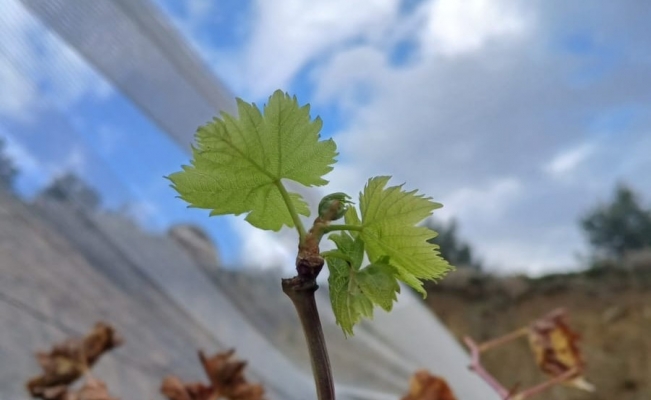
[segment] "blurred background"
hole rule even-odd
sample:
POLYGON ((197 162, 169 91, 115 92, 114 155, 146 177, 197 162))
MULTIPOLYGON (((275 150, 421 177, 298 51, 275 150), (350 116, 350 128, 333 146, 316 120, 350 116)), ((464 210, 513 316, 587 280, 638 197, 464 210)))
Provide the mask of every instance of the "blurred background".
MULTIPOLYGON (((343 191, 355 197, 369 177, 388 174, 444 204, 426 224, 438 230, 442 252, 459 270, 430 288, 426 303, 405 291, 395 315, 380 313, 346 341, 328 313, 327 291, 319 291, 338 384, 348 398, 398 398, 416 367, 427 367, 449 379, 461 399, 489 399, 488 389, 465 369, 468 359, 457 339, 467 334, 481 341, 506 333, 559 306, 565 306, 582 338, 588 378, 598 386, 594 395, 563 388, 553 389, 554 399, 648 399, 651 395, 651 173, 651 2, 585 2, 474 0, 251 1, 93 0, 0 0, 0 327, 0 398, 25 399, 21 383, 37 370, 31 352, 69 334, 84 332, 98 319, 111 320, 126 337, 128 349, 98 366, 119 396, 157 398, 158 378, 169 372, 201 377, 194 351, 235 347, 274 398, 311 398, 312 389, 302 337, 289 302, 280 294, 279 277, 292 274, 295 236, 258 231, 238 217, 207 218, 208 211, 185 208, 164 178, 188 161, 193 132, 221 111, 234 112, 235 96, 262 105, 276 88, 294 94, 324 120, 323 136, 336 139, 340 156, 327 188, 310 194, 313 202, 328 192, 343 191), (405 344, 405 325, 414 336, 405 344), (296 393, 286 393, 290 381, 296 393)), ((504 383, 529 385, 540 380, 524 342, 489 356, 486 364, 504 383)))

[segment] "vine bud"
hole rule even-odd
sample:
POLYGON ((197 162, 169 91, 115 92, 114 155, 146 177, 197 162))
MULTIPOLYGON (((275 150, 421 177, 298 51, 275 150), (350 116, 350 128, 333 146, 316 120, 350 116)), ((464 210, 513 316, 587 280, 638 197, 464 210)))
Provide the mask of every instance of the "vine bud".
POLYGON ((342 192, 336 192, 326 196, 320 201, 318 209, 320 218, 327 221, 333 221, 342 218, 345 214, 350 204, 352 204, 348 195, 342 192))

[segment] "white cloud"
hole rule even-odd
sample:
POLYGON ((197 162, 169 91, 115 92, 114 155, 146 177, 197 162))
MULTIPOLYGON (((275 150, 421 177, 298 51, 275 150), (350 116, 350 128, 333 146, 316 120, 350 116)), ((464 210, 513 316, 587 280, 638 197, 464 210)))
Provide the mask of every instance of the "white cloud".
POLYGON ((0 57, 0 113, 11 116, 24 116, 23 112, 26 105, 35 103, 37 96, 37 90, 34 83, 24 78, 24 75, 18 70, 17 66, 11 63, 6 59, 0 57))
POLYGON ((436 212, 436 216, 446 219, 458 217, 464 220, 471 220, 480 221, 483 223, 498 223, 506 211, 512 203, 517 201, 523 189, 522 185, 516 178, 505 178, 492 182, 482 187, 462 187, 439 200, 445 205, 441 210, 436 212))
POLYGON ((277 88, 287 88, 295 74, 308 63, 353 40, 365 40, 376 41, 381 39, 396 17, 399 4, 398 0, 365 0, 352 2, 347 0, 281 0, 272 2, 260 0, 255 3, 256 12, 252 24, 251 38, 245 49, 242 64, 245 70, 244 75, 245 82, 255 83, 246 87, 254 98, 264 97, 277 88))
POLYGON ((370 46, 358 46, 335 53, 327 64, 315 69, 311 74, 311 78, 315 81, 328 83, 317 88, 313 101, 317 103, 326 103, 334 100, 338 102, 338 106, 345 110, 353 108, 360 104, 360 99, 372 97, 372 93, 367 92, 374 88, 376 82, 382 78, 378 75, 383 74, 386 55, 380 49, 370 46), (367 68, 359 68, 360 64, 367 68))
POLYGON ((82 172, 85 168, 87 161, 87 155, 83 148, 79 145, 73 145, 69 150, 66 156, 55 165, 57 166, 50 166, 49 169, 53 171, 54 174, 61 174, 70 171, 82 172))
POLYGON ((517 9, 514 2, 498 0, 439 0, 426 2, 427 21, 421 35, 421 39, 425 45, 427 51, 438 53, 448 56, 454 56, 469 52, 477 51, 489 41, 495 39, 502 40, 506 37, 516 37, 522 34, 527 25, 521 10, 517 9))
POLYGON ((242 218, 238 217, 230 219, 230 224, 234 231, 240 236, 241 240, 240 261, 246 267, 269 268, 281 268, 285 270, 293 269, 295 262, 298 239, 295 233, 286 228, 279 232, 264 231, 254 227, 242 218))
POLYGON ((121 206, 120 211, 122 213, 138 223, 138 225, 149 229, 160 229, 166 225, 163 220, 163 212, 160 206, 154 202, 143 198, 129 202, 121 206))
POLYGON ((544 171, 553 177, 559 179, 567 178, 573 171, 591 155, 594 153, 596 147, 594 143, 585 143, 575 147, 561 152, 554 157, 549 163, 544 166, 544 171))
MULTIPOLYGON (((493 238, 486 238, 476 246, 479 253, 490 254, 490 259, 488 267, 493 273, 509 275, 515 271, 533 276, 538 276, 558 272, 565 272, 569 269, 575 269, 577 260, 575 254, 571 252, 559 251, 559 248, 563 248, 563 240, 575 242, 580 239, 576 234, 569 235, 551 235, 540 238, 539 242, 516 240, 505 238, 501 240, 493 238), (556 243, 559 247, 547 244, 556 243)), ((563 229, 564 233, 568 233, 568 229, 563 229)))
POLYGON ((15 140, 9 135, 6 134, 6 132, 2 132, 5 140, 5 151, 8 157, 9 157, 20 172, 22 174, 28 175, 33 177, 38 175, 40 171, 41 165, 38 159, 19 142, 15 140))
POLYGON ((19 137, 2 130, 0 132, 6 141, 6 152, 15 164, 19 172, 18 178, 29 182, 33 187, 41 187, 57 177, 71 171, 83 176, 88 164, 88 159, 84 148, 79 145, 74 145, 69 148, 57 159, 46 158, 40 157, 23 144, 19 137))
POLYGON ((338 162, 332 172, 330 172, 326 178, 330 181, 327 187, 322 189, 323 195, 336 192, 342 192, 346 193, 352 197, 353 201, 357 201, 357 194, 361 191, 367 180, 371 176, 365 176, 363 171, 359 170, 352 162, 338 162))

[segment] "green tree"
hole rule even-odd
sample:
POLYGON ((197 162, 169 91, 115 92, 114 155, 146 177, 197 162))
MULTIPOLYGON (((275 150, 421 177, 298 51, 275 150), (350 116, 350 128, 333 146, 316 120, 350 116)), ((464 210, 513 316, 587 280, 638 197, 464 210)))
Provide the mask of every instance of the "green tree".
POLYGON ((581 219, 580 223, 594 249, 596 255, 619 259, 623 257, 626 252, 651 247, 651 210, 642 207, 638 195, 625 185, 621 185, 616 188, 614 198, 611 203, 598 206, 581 219))
POLYGON ((18 174, 18 170, 15 165, 13 161, 6 153, 6 144, 4 139, 0 137, 0 188, 5 188, 12 189, 16 175, 18 174))
POLYGON ((458 236, 458 225, 456 219, 452 219, 449 223, 443 224, 431 218, 427 220, 426 225, 428 228, 438 232, 438 236, 428 241, 438 245, 442 257, 447 260, 453 265, 460 268, 467 267, 477 270, 482 270, 481 262, 474 257, 471 245, 462 240, 458 236))
POLYGON ((101 198, 97 191, 91 187, 83 180, 73 172, 68 172, 63 175, 55 178, 41 193, 41 196, 63 202, 70 202, 78 205, 87 210, 94 210, 98 209, 101 203, 101 198))

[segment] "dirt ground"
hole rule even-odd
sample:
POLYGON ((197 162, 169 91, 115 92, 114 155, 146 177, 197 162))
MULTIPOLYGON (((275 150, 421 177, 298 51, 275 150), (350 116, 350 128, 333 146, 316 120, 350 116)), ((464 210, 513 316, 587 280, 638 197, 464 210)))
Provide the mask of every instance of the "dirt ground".
MULTIPOLYGON (((428 304, 460 340, 466 334, 479 342, 496 337, 526 325, 534 319, 558 307, 565 307, 569 312, 571 327, 582 335, 580 345, 587 364, 586 378, 597 387, 596 393, 585 393, 573 388, 557 387, 534 398, 538 400, 651 400, 651 265, 642 268, 624 270, 614 268, 589 271, 581 274, 557 275, 536 279, 521 277, 497 278, 461 270, 438 284, 429 287, 428 304)), ((485 366, 507 387, 527 387, 545 379, 535 365, 527 342, 524 338, 504 347, 486 352, 484 359, 485 366)))

